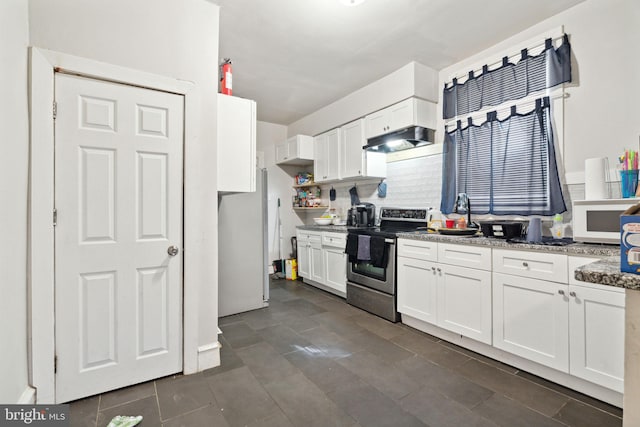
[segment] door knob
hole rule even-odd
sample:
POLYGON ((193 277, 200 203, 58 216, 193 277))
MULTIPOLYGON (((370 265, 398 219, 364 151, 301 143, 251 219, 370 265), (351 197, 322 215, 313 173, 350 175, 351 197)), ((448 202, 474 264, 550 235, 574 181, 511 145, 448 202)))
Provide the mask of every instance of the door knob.
POLYGON ((170 246, 167 250, 167 253, 171 256, 175 256, 178 254, 179 250, 179 249, 177 246, 173 245, 174 246, 170 246))

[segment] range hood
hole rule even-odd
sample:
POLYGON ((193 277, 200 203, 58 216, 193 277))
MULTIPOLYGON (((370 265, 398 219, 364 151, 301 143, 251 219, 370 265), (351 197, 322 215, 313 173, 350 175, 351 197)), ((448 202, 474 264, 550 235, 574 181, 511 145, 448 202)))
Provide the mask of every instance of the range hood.
POLYGON ((362 148, 368 151, 388 153, 395 152, 422 146, 430 145, 434 143, 435 135, 435 131, 430 129, 419 126, 413 126, 368 139, 367 144, 362 148))

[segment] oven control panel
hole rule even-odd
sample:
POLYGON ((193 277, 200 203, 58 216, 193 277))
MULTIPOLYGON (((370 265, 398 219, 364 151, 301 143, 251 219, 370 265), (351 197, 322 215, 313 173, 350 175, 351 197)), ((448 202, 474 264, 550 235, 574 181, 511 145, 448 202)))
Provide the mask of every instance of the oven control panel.
POLYGON ((426 222, 429 208, 404 208, 382 207, 380 213, 380 217, 382 220, 399 221, 407 221, 426 222))

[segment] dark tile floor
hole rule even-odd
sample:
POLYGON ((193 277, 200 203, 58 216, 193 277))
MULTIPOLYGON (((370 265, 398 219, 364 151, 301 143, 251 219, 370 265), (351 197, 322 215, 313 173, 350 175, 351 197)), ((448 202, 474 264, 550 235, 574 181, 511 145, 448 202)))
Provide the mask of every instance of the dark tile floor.
POLYGON ((606 404, 399 324, 393 324, 348 305, 342 299, 299 282, 273 280, 271 284, 271 302, 268 308, 219 319, 222 336, 221 366, 195 375, 169 377, 73 402, 71 412, 73 426, 105 426, 114 415, 144 415, 142 426, 275 426, 395 426, 478 426, 563 426, 596 427, 621 426, 621 410, 606 404))

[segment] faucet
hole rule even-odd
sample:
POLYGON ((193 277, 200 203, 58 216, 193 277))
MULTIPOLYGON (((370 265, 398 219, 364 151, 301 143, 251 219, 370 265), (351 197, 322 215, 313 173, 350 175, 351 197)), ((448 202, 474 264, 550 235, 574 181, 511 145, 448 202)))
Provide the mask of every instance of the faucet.
POLYGON ((469 197, 466 193, 459 193, 457 197, 454 205, 453 212, 458 214, 466 212, 467 214, 467 228, 479 228, 479 226, 471 221, 471 205, 469 197))

